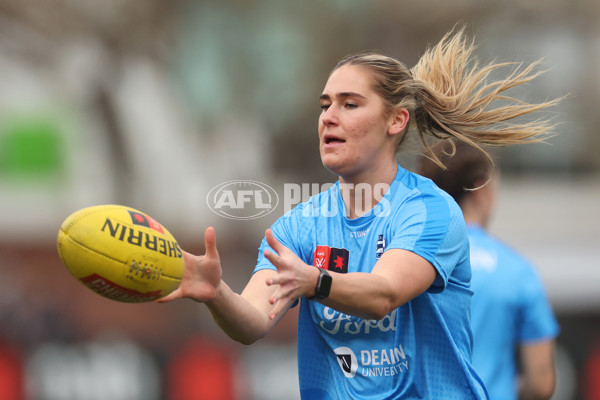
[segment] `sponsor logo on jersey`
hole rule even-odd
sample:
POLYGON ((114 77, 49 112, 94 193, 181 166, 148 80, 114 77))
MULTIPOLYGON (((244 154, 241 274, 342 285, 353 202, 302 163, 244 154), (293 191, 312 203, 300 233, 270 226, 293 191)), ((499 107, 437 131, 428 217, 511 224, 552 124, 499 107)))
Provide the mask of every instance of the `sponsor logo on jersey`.
POLYGON ((346 347, 339 347, 333 350, 337 357, 337 361, 345 377, 350 378, 354 377, 358 368, 358 362, 355 354, 350 348, 346 347))
POLYGON ((376 349, 360 350, 360 363, 358 371, 360 375, 367 376, 376 376, 389 377, 397 375, 408 370, 408 359, 401 344, 397 347, 380 349, 376 349))
POLYGON ((349 234, 350 238, 361 238, 366 237, 369 231, 369 229, 365 229, 367 230, 362 230, 350 232, 349 234))
POLYGON ((315 250, 314 255, 314 259, 313 266, 335 272, 346 273, 348 272, 349 251, 347 249, 339 248, 333 248, 328 246, 318 245, 315 250))
POLYGON ((360 351, 360 358, 357 357, 353 350, 347 347, 339 347, 334 350, 339 367, 346 378, 353 378, 358 374, 366 377, 373 376, 389 377, 397 375, 408 370, 408 359, 401 344, 396 347, 380 349, 369 349, 360 351))
POLYGON ((323 313, 324 320, 319 323, 320 328, 332 335, 342 334, 359 335, 367 335, 374 331, 384 332, 397 331, 396 322, 398 311, 396 309, 381 319, 375 320, 364 319, 339 312, 332 308, 324 306, 323 313))

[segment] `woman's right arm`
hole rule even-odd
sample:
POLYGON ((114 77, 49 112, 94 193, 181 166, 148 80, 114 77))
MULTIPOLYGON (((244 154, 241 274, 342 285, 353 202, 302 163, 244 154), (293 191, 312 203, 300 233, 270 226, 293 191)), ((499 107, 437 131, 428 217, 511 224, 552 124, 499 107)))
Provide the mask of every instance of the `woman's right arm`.
POLYGON ((255 272, 241 294, 235 293, 225 282, 221 281, 214 299, 206 303, 215 321, 228 336, 237 341, 244 344, 251 344, 265 336, 277 323, 285 313, 291 307, 292 303, 287 304, 284 311, 279 318, 270 319, 270 311, 273 305, 268 301, 273 295, 276 288, 267 286, 266 281, 277 274, 275 270, 266 269, 255 272))
POLYGON ((519 347, 521 370, 519 374, 519 400, 543 400, 550 399, 554 393, 556 381, 556 375, 554 357, 554 351, 555 345, 554 340, 549 339, 537 342, 529 343, 522 343, 519 347))
MULTIPOLYGON (((183 278, 178 288, 170 294, 159 300, 160 304, 180 298, 190 298, 196 301, 206 304, 219 327, 231 338, 243 344, 250 344, 264 337, 281 318, 273 319, 269 317, 272 305, 268 302, 277 288, 267 286, 265 281, 278 272, 271 270, 262 270, 255 272, 241 294, 235 293, 222 279, 222 270, 216 244, 216 236, 213 227, 208 227, 205 233, 205 243, 206 253, 198 257, 184 251, 185 265, 185 270, 183 278)), ((293 303, 291 301, 284 310, 287 311, 293 303)))

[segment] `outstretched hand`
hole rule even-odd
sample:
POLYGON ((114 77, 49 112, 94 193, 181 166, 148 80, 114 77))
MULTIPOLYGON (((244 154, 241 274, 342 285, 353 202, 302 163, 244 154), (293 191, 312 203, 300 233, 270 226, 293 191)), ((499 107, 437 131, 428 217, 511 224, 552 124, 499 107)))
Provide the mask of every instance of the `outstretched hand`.
POLYGON ((278 274, 266 280, 267 286, 280 285, 268 301, 274 306, 270 314, 271 319, 276 318, 280 312, 284 310, 286 306, 300 297, 314 295, 318 273, 317 269, 306 264, 295 254, 289 249, 278 241, 274 236, 270 228, 266 232, 266 240, 270 247, 277 252, 277 254, 265 249, 264 256, 277 268, 278 274))
POLYGON ((205 232, 205 245, 206 253, 200 256, 196 256, 187 252, 183 251, 185 266, 184 274, 181 282, 177 289, 176 289, 168 295, 156 301, 162 303, 168 302, 180 298, 190 298, 200 302, 205 302, 213 300, 216 295, 217 289, 221 281, 222 271, 216 244, 216 235, 213 227, 208 227, 205 232))

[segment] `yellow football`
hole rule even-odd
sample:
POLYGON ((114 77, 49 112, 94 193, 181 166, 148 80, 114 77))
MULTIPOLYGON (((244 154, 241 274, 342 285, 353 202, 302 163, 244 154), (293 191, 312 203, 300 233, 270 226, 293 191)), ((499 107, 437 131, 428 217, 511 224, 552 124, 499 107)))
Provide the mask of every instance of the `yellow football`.
POLYGON ((184 272, 184 260, 182 251, 176 240, 163 226, 146 214, 129 207, 118 205, 98 205, 79 210, 67 217, 60 228, 57 240, 58 253, 62 261, 73 276, 91 290, 107 298, 122 302, 135 303, 152 301, 165 296, 178 287, 184 272))

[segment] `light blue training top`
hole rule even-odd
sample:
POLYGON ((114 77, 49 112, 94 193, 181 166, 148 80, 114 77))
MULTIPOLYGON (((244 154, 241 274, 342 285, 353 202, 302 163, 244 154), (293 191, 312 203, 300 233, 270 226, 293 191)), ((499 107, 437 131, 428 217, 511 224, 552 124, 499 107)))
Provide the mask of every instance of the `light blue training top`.
MULTIPOLYGON (((369 212, 356 219, 347 219, 338 184, 300 204, 282 217, 272 227, 275 237, 306 263, 342 273, 371 272, 380 255, 388 249, 403 249, 416 253, 430 262, 436 270, 438 275, 433 285, 424 293, 393 311, 381 320, 368 320, 344 314, 311 300, 301 299, 298 326, 298 365, 301 397, 305 400, 390 399, 488 399, 483 384, 471 364, 472 337, 469 314, 472 293, 470 283, 469 243, 461 210, 451 197, 439 189, 430 180, 398 167, 398 173, 384 198, 369 212)), ((255 271, 274 267, 262 255, 268 244, 263 239, 255 271)))
POLYGON ((477 225, 468 225, 468 233, 471 245, 472 287, 474 294, 472 304, 472 326, 474 335, 473 364, 486 385, 492 400, 517 399, 517 366, 516 351, 519 345, 553 339, 559 334, 559 328, 539 276, 530 263, 519 254, 477 225))

